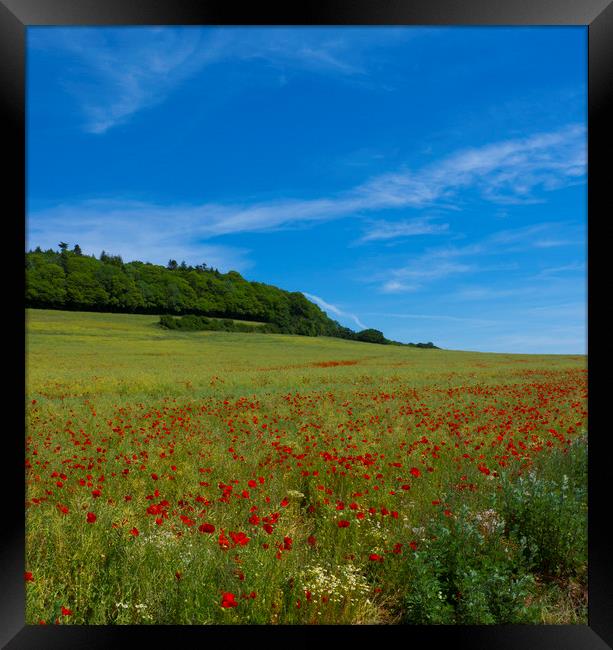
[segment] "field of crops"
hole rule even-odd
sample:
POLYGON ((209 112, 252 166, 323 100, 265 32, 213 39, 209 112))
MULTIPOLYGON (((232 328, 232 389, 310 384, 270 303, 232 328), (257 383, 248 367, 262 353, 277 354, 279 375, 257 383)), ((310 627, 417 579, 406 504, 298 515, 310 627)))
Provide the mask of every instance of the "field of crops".
POLYGON ((32 624, 390 624, 587 623, 587 357, 488 354, 416 349, 321 338, 251 333, 165 331, 157 326, 158 317, 31 310, 27 311, 26 406, 26 622, 32 624))

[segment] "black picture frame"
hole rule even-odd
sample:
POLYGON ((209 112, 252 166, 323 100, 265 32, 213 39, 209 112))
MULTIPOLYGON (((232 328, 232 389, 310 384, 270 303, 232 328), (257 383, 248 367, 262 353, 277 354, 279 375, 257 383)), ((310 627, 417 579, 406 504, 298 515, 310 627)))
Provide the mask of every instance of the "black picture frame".
POLYGON ((613 1, 609 0, 359 0, 311 1, 277 7, 270 2, 242 6, 217 0, 0 0, 0 139, 4 167, 4 229, 9 231, 10 250, 16 257, 6 261, 4 289, 13 291, 10 314, 3 314, 5 347, 14 352, 14 362, 5 373, 5 404, 15 417, 12 425, 4 425, 0 463, 4 489, 1 504, 3 534, 0 555, 0 641, 6 649, 39 648, 52 649, 125 647, 148 643, 210 645, 220 643, 235 647, 244 642, 260 645, 329 643, 334 645, 358 642, 420 647, 425 643, 460 648, 599 650, 613 647, 613 564, 608 526, 610 508, 611 434, 608 416, 607 389, 612 385, 608 371, 612 348, 607 322, 611 272, 604 248, 613 240, 613 214, 609 175, 612 146, 611 124, 613 88, 613 1), (198 627, 174 626, 25 626, 24 546, 25 498, 23 423, 25 326, 23 256, 25 245, 25 35, 28 25, 134 25, 492 25, 576 25, 588 28, 588 280, 589 482, 589 590, 588 625, 558 626, 320 626, 304 627, 234 626, 198 627))

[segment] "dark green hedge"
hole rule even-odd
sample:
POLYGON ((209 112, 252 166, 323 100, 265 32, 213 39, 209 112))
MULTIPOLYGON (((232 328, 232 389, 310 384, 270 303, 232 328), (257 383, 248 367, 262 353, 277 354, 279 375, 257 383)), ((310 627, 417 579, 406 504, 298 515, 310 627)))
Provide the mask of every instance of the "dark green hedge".
MULTIPOLYGON (((288 333, 311 336, 321 335, 380 343, 391 343, 377 330, 365 330, 357 334, 328 317, 318 306, 308 300, 302 293, 285 291, 274 286, 245 280, 236 270, 225 274, 204 265, 191 266, 171 260, 166 267, 138 261, 124 263, 121 257, 102 252, 99 258, 83 255, 77 244, 72 251, 62 242, 59 251, 38 249, 26 253, 26 307, 87 311, 113 312, 211 317, 228 320, 223 324, 185 318, 172 324, 166 319, 164 326, 173 329, 225 329, 229 331, 250 331, 249 326, 235 323, 233 319, 265 323, 257 331, 288 333)), ((420 347, 433 347, 432 344, 415 344, 420 347)))

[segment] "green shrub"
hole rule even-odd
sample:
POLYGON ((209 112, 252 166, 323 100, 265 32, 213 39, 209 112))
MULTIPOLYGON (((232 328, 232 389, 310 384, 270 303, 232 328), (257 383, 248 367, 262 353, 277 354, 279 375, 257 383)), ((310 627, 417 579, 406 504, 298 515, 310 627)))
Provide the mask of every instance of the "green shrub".
POLYGON ((575 575, 585 567, 587 560, 587 484, 575 485, 568 474, 564 474, 557 480, 541 478, 533 472, 512 482, 503 477, 502 484, 503 488, 499 495, 499 506, 507 523, 507 533, 521 542, 525 550, 525 554, 533 570, 549 576, 568 576, 575 575))
POLYGON ((408 589, 403 599, 403 622, 413 624, 505 624, 536 622, 536 612, 527 605, 527 599, 533 592, 534 580, 527 570, 520 547, 503 537, 504 523, 494 510, 472 513, 465 504, 451 517, 442 517, 430 525, 428 532, 429 541, 406 562, 404 579, 408 589))

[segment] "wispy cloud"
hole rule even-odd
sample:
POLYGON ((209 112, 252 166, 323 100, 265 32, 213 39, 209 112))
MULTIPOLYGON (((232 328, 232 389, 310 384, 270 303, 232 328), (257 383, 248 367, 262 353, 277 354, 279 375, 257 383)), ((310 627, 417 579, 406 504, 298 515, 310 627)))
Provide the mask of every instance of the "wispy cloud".
POLYGON ((141 260, 164 265, 170 258, 194 264, 205 262, 209 265, 224 270, 244 270, 252 266, 245 248, 212 244, 202 241, 202 235, 197 226, 202 220, 201 214, 183 206, 162 207, 135 201, 105 200, 92 200, 77 204, 61 205, 35 213, 33 217, 26 220, 26 243, 30 247, 56 248, 59 241, 78 243, 87 254, 99 254, 102 249, 121 256, 126 260, 141 260))
POLYGON ((126 123, 135 113, 161 103, 186 80, 201 72, 206 67, 222 61, 258 61, 283 73, 283 84, 287 82, 287 71, 304 70, 317 74, 329 74, 352 78, 366 75, 368 58, 363 55, 379 45, 405 42, 412 34, 406 30, 348 30, 344 36, 326 29, 213 27, 95 28, 80 27, 60 28, 55 27, 30 29, 28 45, 36 50, 57 51, 71 55, 72 61, 64 69, 64 86, 78 101, 86 117, 84 129, 91 134, 103 134, 113 127, 126 123))
POLYGON ((164 29, 160 28, 33 28, 27 44, 34 49, 65 52, 72 57, 73 63, 66 67, 63 85, 77 99, 85 116, 84 131, 100 135, 113 127, 124 123, 140 110, 159 104, 176 88, 206 65, 220 59, 224 44, 214 34, 191 28, 164 29))
POLYGON ((581 273, 585 273, 585 264, 581 263, 574 263, 560 266, 544 268, 534 278, 548 278, 553 276, 557 276, 561 274, 581 272, 581 273))
MULTIPOLYGON (((368 279, 373 282, 379 282, 382 293, 406 293, 418 291, 423 288, 430 282, 456 275, 479 272, 510 271, 518 268, 516 262, 483 265, 479 260, 489 257, 524 251, 539 246, 539 241, 536 237, 564 230, 567 224, 559 222, 545 222, 513 229, 502 230, 491 234, 481 240, 462 246, 446 246, 429 249, 404 266, 392 268, 373 275, 368 279), (463 262, 461 258, 468 258, 470 262, 463 262)), ((472 287, 457 290, 454 299, 469 300, 488 299, 514 295, 515 292, 525 293, 525 289, 512 288, 507 290, 484 287, 472 287)), ((535 279, 547 275, 552 276, 563 271, 581 270, 580 266, 565 266, 540 273, 535 279)))
POLYGON ((455 275, 467 273, 474 271, 474 266, 460 263, 431 259, 428 264, 424 264, 426 257, 423 257, 402 268, 394 269, 388 272, 393 278, 382 283, 381 290, 385 293, 402 293, 415 291, 423 287, 425 283, 455 275))
POLYGON ((584 325, 569 327, 553 327, 546 335, 539 331, 520 333, 505 334, 485 340, 484 345, 493 352, 508 352, 534 354, 585 354, 587 350, 587 340, 584 325))
POLYGON ((534 192, 539 189, 548 191, 579 182, 586 173, 586 131, 582 125, 570 125, 557 131, 546 133, 539 133, 523 138, 503 141, 479 147, 461 150, 443 159, 414 172, 402 171, 379 176, 357 190, 371 202, 386 202, 390 207, 413 206, 418 207, 440 203, 450 205, 451 199, 457 195, 458 190, 471 188, 479 192, 482 198, 499 204, 536 201, 534 192))
POLYGON ((400 319, 410 319, 434 321, 439 321, 456 323, 468 323, 474 325, 482 325, 487 326, 498 325, 499 321, 487 319, 464 317, 459 317, 447 315, 435 314, 396 313, 386 313, 370 312, 366 315, 377 317, 400 319))
MULTIPOLYGON (((153 240, 161 247, 165 241, 193 245, 210 238, 238 233, 264 231, 289 227, 297 223, 324 221, 392 209, 429 206, 438 201, 443 205, 461 189, 473 185, 491 199, 496 195, 488 191, 487 178, 491 178, 495 187, 500 188, 500 178, 519 178, 523 169, 529 168, 528 180, 532 189, 541 182, 549 188, 577 180, 579 170, 584 168, 572 161, 579 158, 584 146, 583 128, 572 126, 547 135, 536 135, 528 139, 506 142, 454 154, 413 174, 406 172, 378 176, 348 191, 333 196, 308 199, 290 199, 245 203, 214 203, 162 205, 146 202, 98 199, 66 203, 49 208, 30 211, 28 215, 28 232, 36 244, 52 239, 66 238, 68 233, 80 233, 81 238, 98 236, 98 242, 117 241, 118 232, 130 237, 121 244, 125 248, 131 241, 143 251, 146 237, 141 233, 155 229, 153 240), (553 182, 554 173, 558 174, 557 181, 553 182), (568 158, 569 151, 577 154, 568 158)), ((468 271, 468 265, 450 263, 434 268, 426 263, 433 257, 440 259, 480 253, 494 245, 530 238, 535 242, 553 241, 548 224, 540 224, 521 231, 502 231, 487 241, 460 248, 449 248, 429 254, 417 264, 393 272, 385 291, 410 290, 416 281, 435 278, 468 271)), ((378 241, 419 233, 442 233, 447 224, 436 224, 425 218, 394 223, 389 221, 371 222, 365 236, 368 241, 378 241)))
POLYGON ((406 237, 421 235, 431 235, 445 233, 449 231, 449 224, 445 223, 433 223, 431 218, 424 217, 409 220, 399 221, 387 221, 381 220, 372 222, 369 224, 365 233, 357 242, 361 243, 375 241, 382 241, 406 237))
POLYGON ((356 315, 342 310, 338 307, 325 301, 320 297, 304 292, 301 293, 311 301, 314 302, 327 312, 335 315, 341 318, 346 318, 350 319, 358 325, 362 329, 366 329, 366 325, 364 325, 356 315))

